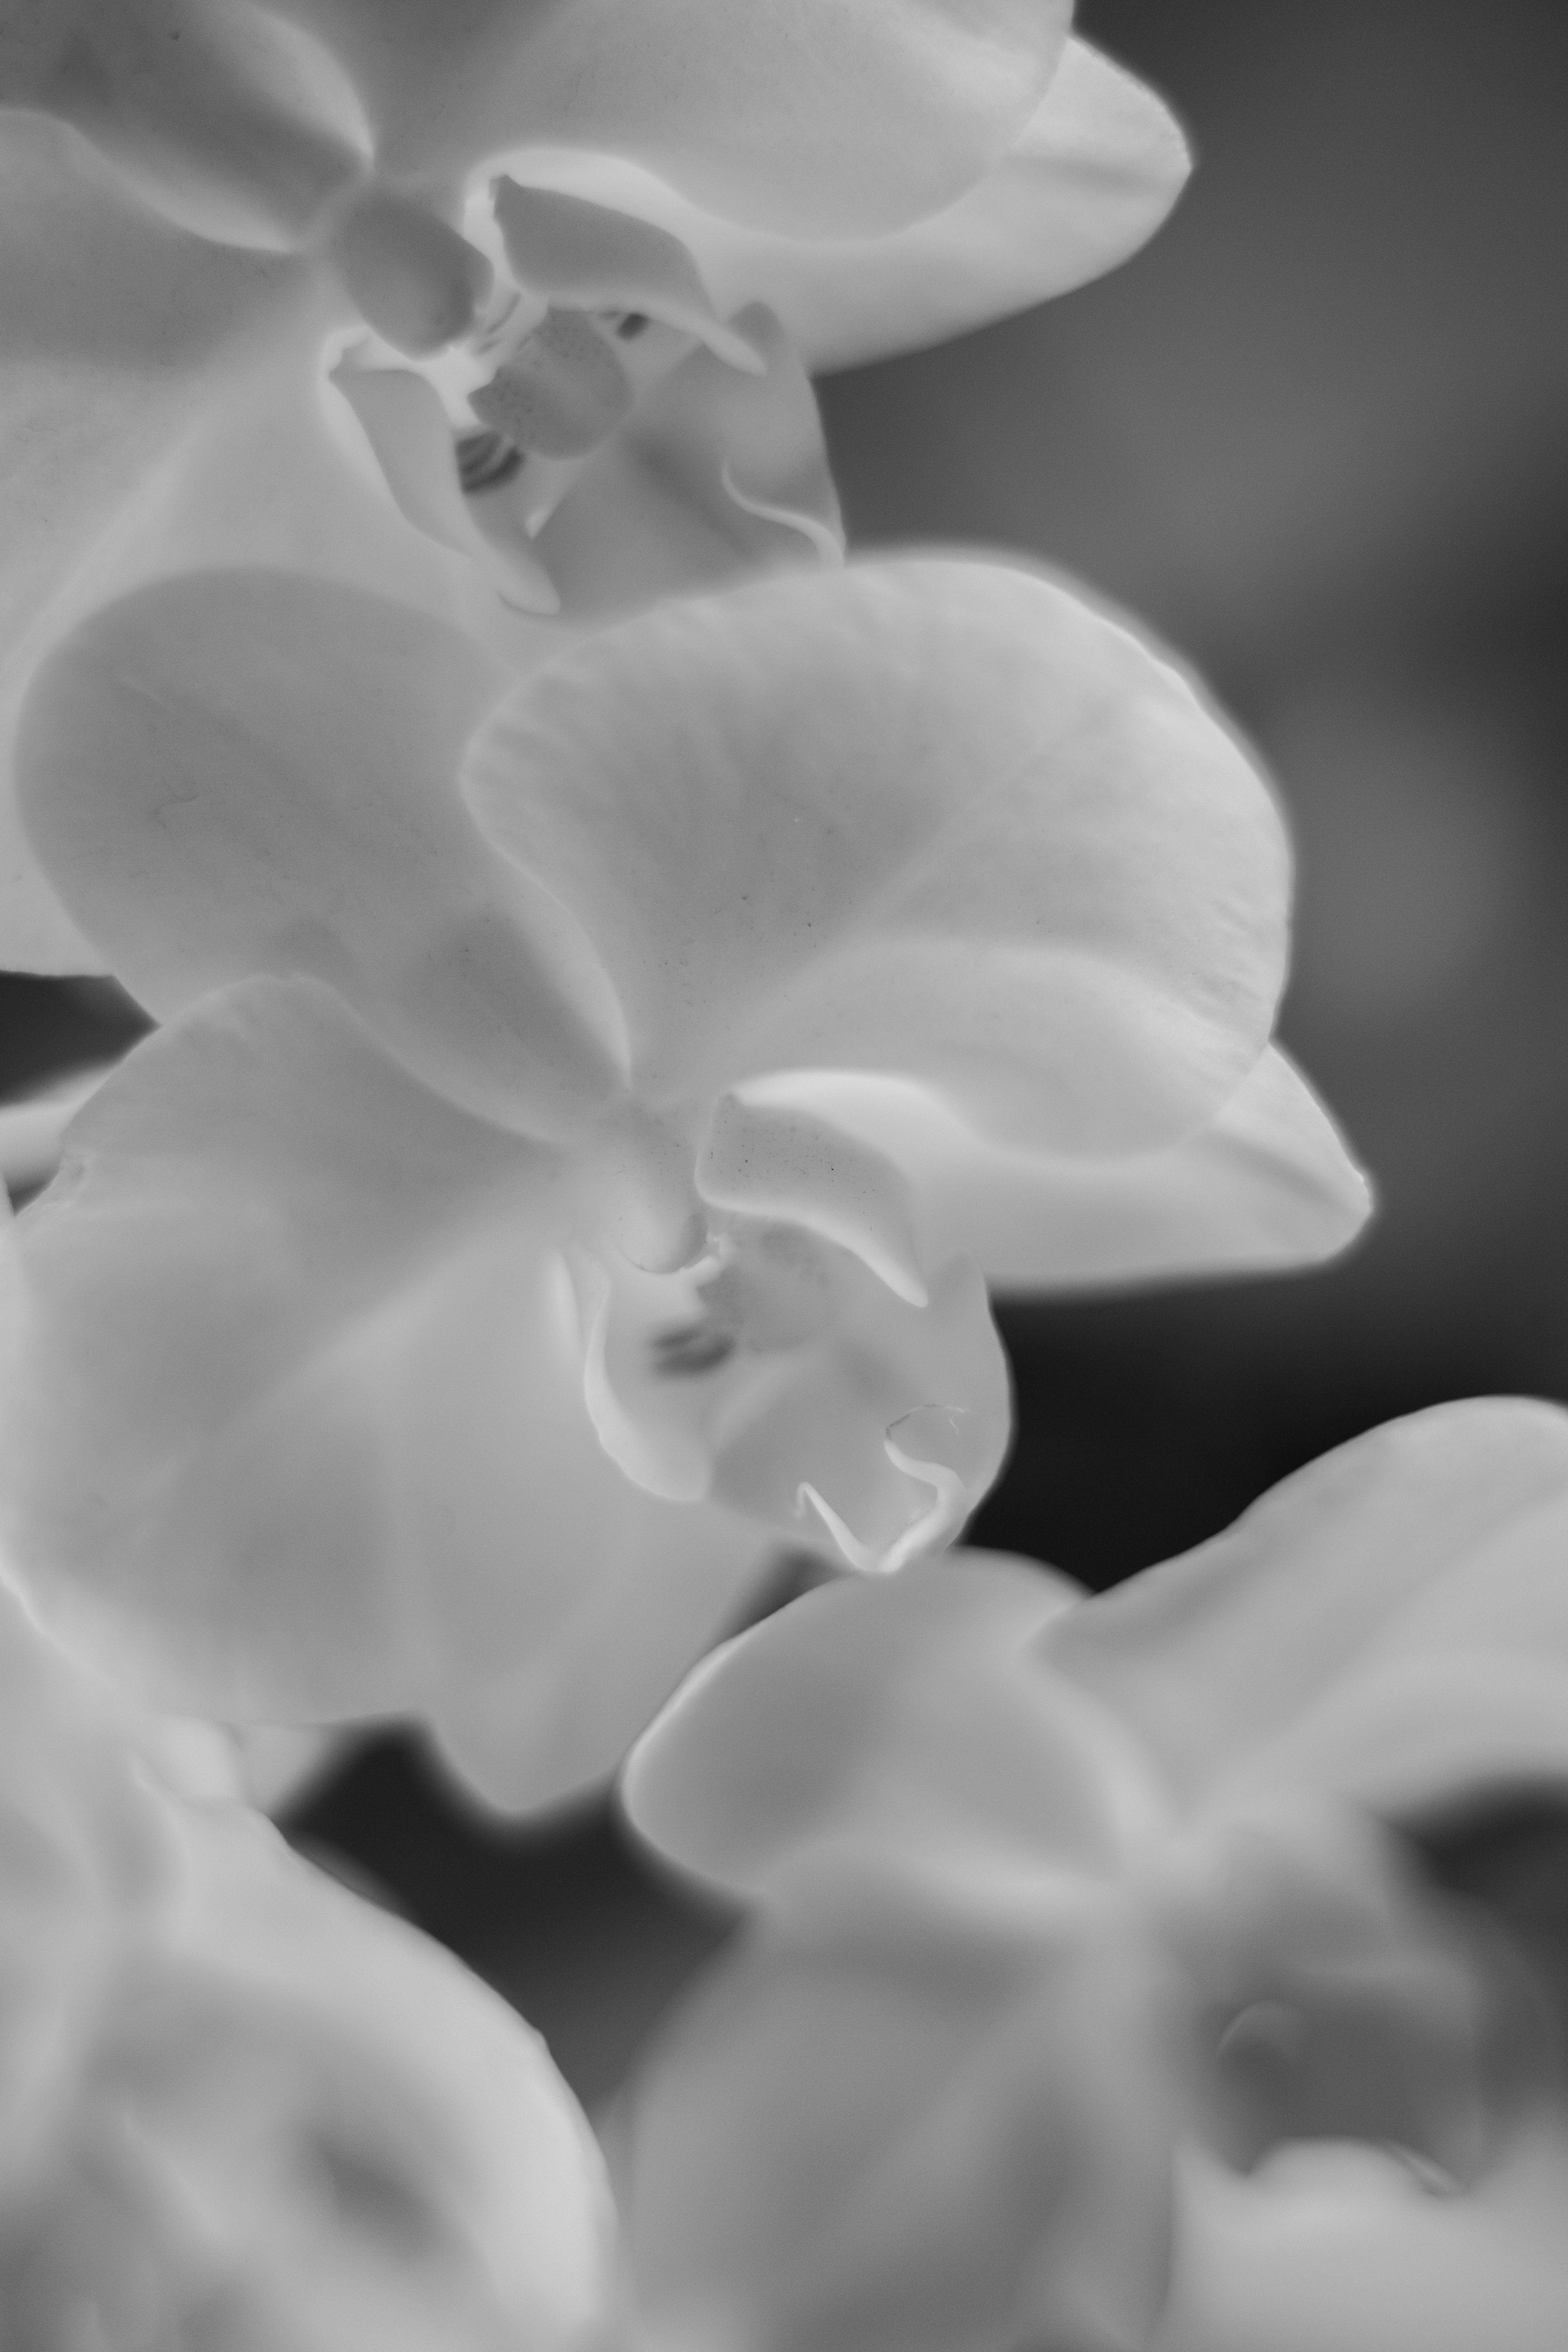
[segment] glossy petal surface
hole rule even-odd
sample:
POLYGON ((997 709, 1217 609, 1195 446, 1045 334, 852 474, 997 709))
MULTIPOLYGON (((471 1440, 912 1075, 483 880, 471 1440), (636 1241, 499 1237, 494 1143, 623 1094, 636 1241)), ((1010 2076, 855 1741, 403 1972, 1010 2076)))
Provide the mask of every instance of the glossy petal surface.
POLYGON ((641 1090, 656 1101, 792 1066, 884 1069, 936 1083, 990 1129, 1032 1145, 1093 1152, 1172 1140, 1215 1112, 1261 1051, 1282 967, 1287 854, 1276 813, 1247 759, 1177 674, 1113 623, 1045 579, 991 564, 914 560, 763 583, 637 619, 569 655, 500 709, 470 749, 467 789, 487 832, 576 913, 618 989, 641 1090))

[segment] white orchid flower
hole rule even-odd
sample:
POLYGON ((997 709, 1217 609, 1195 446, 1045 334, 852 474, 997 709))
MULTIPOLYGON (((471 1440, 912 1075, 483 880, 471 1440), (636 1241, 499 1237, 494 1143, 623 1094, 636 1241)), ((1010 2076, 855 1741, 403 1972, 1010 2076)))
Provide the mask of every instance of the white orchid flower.
POLYGON ((0 1742, 0 1895, 7 1927, 0 1993, 0 2289, 7 2343, 25 2352, 70 2345, 265 2344, 270 2352, 326 2352, 370 2341, 405 2352, 566 2352, 596 2337, 610 2304, 611 2212, 602 2168, 584 2119, 532 2032, 450 1956, 289 1854, 268 1824, 229 1801, 192 1802, 179 1791, 179 1742, 58 1651, 0 1594, 0 1673, 6 1702, 0 1742))
POLYGON ((1006 1380, 982 1282, 993 1240, 1010 1278, 1056 1278, 1072 1254, 1053 1219, 1089 1232, 1092 1277, 1308 1258, 1342 1245, 1365 1214, 1365 1188, 1307 1088, 1266 1041, 1283 967, 1287 852, 1276 811, 1246 755, 1172 665, 1056 583, 995 563, 908 559, 677 603, 590 640, 519 688, 466 637, 363 592, 292 577, 216 574, 144 588, 89 623, 43 671, 26 719, 23 785, 37 854, 74 919, 166 1028, 135 1050, 68 1129, 62 1174, 12 1230, 4 1500, 17 1558, 51 1615, 174 1705, 222 1719, 307 1722, 414 1709, 492 1796, 533 1802, 604 1774, 689 1663, 742 1608, 780 1540, 885 1567, 950 1539, 995 1474, 1007 1437, 1006 1380))
POLYGON ((91 971, 99 961, 39 873, 11 807, 8 743, 32 669, 89 611, 149 578, 220 564, 280 565, 357 583, 472 628, 522 668, 553 647, 550 611, 585 619, 754 567, 834 555, 839 529, 808 372, 953 334, 1112 268, 1158 226, 1187 169, 1181 135, 1153 96, 1067 34, 1059 1, 807 0, 785 12, 723 0, 650 0, 608 23, 603 0, 320 5, 267 7, 234 0, 53 0, 0 38, 0 960, 22 969, 91 971))
POLYGON ((1020 2342, 1196 2352, 1338 2352, 1478 2343, 1542 2352, 1568 2320, 1568 2281, 1552 2197, 1568 2159, 1568 2127, 1504 2096, 1487 2056, 1489 2009, 1500 1988, 1486 1935, 1420 1880, 1385 1823, 1568 1770, 1568 1413, 1506 1399, 1446 1406, 1365 1435, 1284 1483, 1215 1541, 1093 1600, 1031 1564, 976 1553, 813 1593, 710 1658, 634 1753, 626 1788, 632 1821, 668 1859, 761 1909, 759 1928, 699 1991, 649 2070, 632 2122, 630 2228, 653 2341, 989 2352, 1020 2342))

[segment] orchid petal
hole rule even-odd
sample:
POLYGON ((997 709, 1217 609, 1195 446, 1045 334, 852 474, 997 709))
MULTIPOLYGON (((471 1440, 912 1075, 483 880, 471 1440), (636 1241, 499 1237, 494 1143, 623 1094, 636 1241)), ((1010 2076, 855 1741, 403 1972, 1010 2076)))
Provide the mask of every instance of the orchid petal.
POLYGON ((1297 1474, 1255 1505, 1227 1534, 1105 1596, 1046 1635, 1044 1656, 1128 1719, 1179 1789, 1193 1796, 1245 1790, 1278 1776, 1354 1791, 1359 1761, 1366 1795, 1392 1773, 1409 1800, 1413 1756, 1425 1756, 1438 1790, 1448 1784, 1445 1751, 1462 1776, 1481 1760, 1468 1747, 1462 1692, 1469 1674, 1483 1723, 1506 1735, 1511 1683, 1517 1736, 1527 1753, 1557 1717, 1552 1752, 1560 1764, 1568 1699, 1561 1565, 1568 1528, 1568 1412, 1507 1398, 1447 1404, 1373 1431, 1297 1474), (1386 1737, 1332 1738, 1335 1708, 1386 1711, 1386 1737), (1411 1671, 1427 1678, 1418 1705, 1400 1685, 1411 1671), (1543 1673, 1552 1676, 1553 1700, 1544 1705, 1537 1686, 1543 1673))
POLYGON ((726 1095, 715 1109, 697 1166, 697 1190, 710 1204, 752 1217, 801 1225, 859 1256, 871 1272, 911 1306, 923 1307, 928 1299, 913 1229, 909 1189, 895 1163, 828 1122, 790 1108, 754 1107, 726 1095))
POLYGON ((721 1964, 653 2054, 635 2104, 627 2199, 633 2273, 658 2341, 746 2345, 760 2352, 943 2352, 1023 2342, 1131 2348, 1143 2344, 1163 2299, 1170 2238, 1170 2152, 1175 2122, 1163 2018, 1132 1952, 998 1954, 982 1943, 914 1938, 866 1917, 829 1938, 764 1937, 721 1964))
POLYGON ((482 529, 460 488, 452 430, 439 395, 426 379, 414 371, 363 364, 350 352, 332 372, 330 381, 349 403, 371 446, 392 497, 405 520, 428 538, 476 562, 509 603, 531 613, 552 614, 561 602, 521 522, 504 530, 482 529))
POLYGON ((633 1486, 606 1456, 583 1405, 580 1342, 559 1264, 542 1260, 528 1234, 489 1237, 444 1267, 441 1283, 405 1344, 390 1457, 400 1499, 388 1519, 394 1555, 413 1546, 424 1558, 399 1579, 409 1592, 422 1582, 428 1598, 417 1605, 419 1679, 405 1696, 431 1718, 444 1756, 490 1802, 513 1811, 558 1802, 605 1780, 686 1670, 740 1617, 771 1567, 775 1538, 718 1507, 665 1505, 633 1486))
POLYGON ((1051 1870, 1090 1882, 1160 1813, 1160 1801, 1135 1750, 1112 1718, 1039 1672, 1032 1652, 1041 1630, 1077 1600, 1077 1588, 1036 1565, 997 1555, 966 1552, 910 1567, 890 1580, 849 1580, 814 1592, 724 1647, 689 1681, 634 1751, 622 1791, 633 1825, 672 1862, 727 1891, 777 1901, 819 1854, 907 1868, 940 1903, 969 1895, 989 1910, 1009 1886, 1050 1900, 1051 1870))
POLYGON ((550 302, 582 310, 626 311, 653 317, 699 338, 722 361, 747 373, 760 373, 762 362, 744 337, 727 328, 716 311, 691 256, 678 239, 647 220, 567 194, 521 185, 503 177, 494 191, 494 212, 513 272, 523 285, 550 302))
POLYGON ((14 1192, 34 1190, 54 1175, 59 1163, 63 1132, 71 1118, 97 1089, 113 1066, 106 1063, 74 1071, 30 1096, 0 1105, 0 1189, 14 1192))
POLYGON ((1371 1213, 1370 1186, 1316 1097, 1283 1053, 1270 1046, 1209 1125, 1165 1150, 1102 1162, 1008 1151, 976 1135, 932 1093, 902 1081, 828 1072, 796 1074, 746 1088, 752 1106, 812 1112, 887 1158, 905 1174, 922 1250, 932 1256, 968 1245, 994 1287, 1022 1290, 1292 1266, 1317 1262, 1347 1245, 1371 1213))
POLYGON ((773 1069, 826 1066, 892 1071, 934 1083, 987 1130, 1028 1147, 1100 1152, 1172 1141, 1217 1111, 1263 1049, 1283 961, 1287 845, 1268 793, 1237 744, 1179 675, 1122 628, 1047 579, 994 564, 913 559, 765 582, 648 614, 573 650, 502 705, 472 742, 465 770, 471 803, 489 835, 568 905, 597 948, 626 1010, 639 1087, 651 1101, 711 1091, 773 1069))
POLYGON ((874 237, 811 238, 743 228, 684 199, 667 182, 619 156, 537 152, 514 158, 513 168, 529 181, 620 209, 660 226, 691 253, 721 310, 759 300, 774 312, 812 373, 858 365, 945 341, 1068 291, 1127 260, 1160 226, 1180 192, 1191 163, 1180 128, 1154 94, 1088 45, 1074 37, 1034 116, 1011 151, 955 202, 910 226, 874 237))
MULTIPOLYGON (((309 278, 299 263, 212 246, 162 223, 133 200, 80 141, 37 116, 0 115, 0 307, 7 324, 0 417, 0 740, 8 735, 16 699, 57 603, 174 443, 207 409, 218 386, 245 373, 266 337, 289 334, 309 278)), ((50 889, 17 825, 7 783, 0 797, 0 960, 16 968, 83 971, 103 967, 50 889)))
POLYGON ((434 1097, 384 1053, 331 992, 310 982, 260 980, 217 994, 135 1049, 72 1124, 63 1174, 14 1227, 6 1245, 5 1486, 11 1555, 44 1609, 84 1647, 177 1708, 226 1719, 310 1719, 402 1705, 418 1680, 406 1602, 387 1566, 389 1433, 375 1401, 398 1373, 396 1333, 463 1237, 505 1218, 543 1248, 562 1218, 557 1160, 434 1097))
POLYGON ((92 617, 43 667, 28 702, 18 759, 29 825, 50 876, 131 988, 161 1014, 249 972, 310 973, 328 982, 435 1085, 485 1113, 524 1124, 577 1118, 613 1084, 613 1042, 604 1043, 588 962, 578 947, 574 978, 539 929, 549 910, 518 896, 513 872, 479 841, 447 784, 466 734, 496 692, 501 672, 465 637, 404 608, 336 583, 259 572, 180 578, 141 590, 92 617))
POLYGON ((314 26, 348 68, 372 118, 383 170, 397 177, 460 181, 483 159, 543 141, 632 155, 718 212, 815 236, 884 229, 946 205, 1005 152, 1024 127, 1061 55, 1070 14, 1068 0, 873 0, 847 10, 836 0, 737 7, 729 0, 643 0, 630 16, 618 0, 467 0, 456 20, 449 0, 274 0, 279 9, 314 26))
POLYGON ((341 278, 363 321, 396 349, 411 356, 437 351, 468 332, 494 282, 490 263, 445 220, 397 192, 376 188, 364 191, 334 226, 321 248, 341 278))
POLYGON ((707 351, 696 352, 661 383, 645 392, 622 431, 593 456, 539 534, 539 548, 573 617, 616 616, 674 593, 710 588, 732 577, 812 561, 837 564, 843 557, 843 530, 815 394, 796 356, 768 313, 755 306, 738 317, 765 372, 744 375, 707 351))
POLYGON ((517 2339, 563 2351, 605 2321, 614 2221, 603 2165, 584 2117, 537 2037, 506 2004, 431 1939, 295 1858, 265 1823, 226 1811, 189 1820, 190 1881, 174 1947, 146 1962, 110 2030, 104 2089, 137 2117, 142 2142, 230 2224, 214 2234, 239 2262, 267 2318, 255 2341, 306 2343, 323 2318, 342 2320, 349 2342, 395 2306, 412 2322, 409 2339, 480 2349, 517 2339), (347 2261, 340 2270, 331 2242, 268 2238, 279 2198, 315 2201, 336 2163, 351 2190, 358 2173, 400 2218, 393 2260, 369 2216, 370 2246, 356 2245, 353 2197, 324 2207, 347 2261), (365 2274, 374 2264, 391 2273, 379 2288, 365 2274))
POLYGON ((1194 2147, 1183 2155, 1174 2288, 1152 2352, 1543 2352, 1568 2336, 1568 2261, 1558 2220, 1568 2186, 1568 2145, 1553 2126, 1524 2137, 1490 2178, 1468 2195, 1432 2194, 1391 2154, 1362 2147, 1291 2151, 1289 2159, 1250 2179, 1227 2173, 1194 2147))

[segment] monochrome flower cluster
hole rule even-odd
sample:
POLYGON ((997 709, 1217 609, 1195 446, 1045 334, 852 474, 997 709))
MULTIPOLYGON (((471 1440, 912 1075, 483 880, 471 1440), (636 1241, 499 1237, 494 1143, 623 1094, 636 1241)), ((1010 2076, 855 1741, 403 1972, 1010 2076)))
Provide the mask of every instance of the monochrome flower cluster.
POLYGON ((1568 2315, 1568 2274, 1536 2216, 1564 2160, 1556 2108, 1500 2080, 1499 2019, 1534 2018, 1512 1962, 1417 1878, 1400 1830, 1433 1803, 1564 1771, 1566 1422, 1546 1407, 1479 1404, 1373 1434, 1290 1482, 1218 1542, 1102 1600, 958 1542, 1011 1442, 1010 1391, 991 1295, 1308 1265, 1353 1239, 1371 1196, 1330 1117, 1270 1034, 1288 962, 1289 840, 1255 759, 1174 657, 1077 586, 973 552, 847 557, 813 374, 944 339, 1076 286, 1132 253, 1177 196, 1186 151, 1161 102, 1072 35, 1057 0, 40 0, 0 27, 0 957, 15 970, 111 973, 157 1024, 113 1069, 0 1115, 5 1170, 26 1202, 0 1246, 0 2285, 23 2352, 584 2346, 1284 2352, 1480 2340, 1544 2347, 1568 2315), (289 1852, 250 1800, 255 1737, 416 1722, 464 1786, 515 1814, 626 1778, 629 1816, 654 1850, 754 1909, 756 1925, 660 2042, 617 2127, 625 2245, 588 2127, 530 2031, 447 1955, 289 1852), (825 1587, 729 1643, 794 1554, 825 1587))

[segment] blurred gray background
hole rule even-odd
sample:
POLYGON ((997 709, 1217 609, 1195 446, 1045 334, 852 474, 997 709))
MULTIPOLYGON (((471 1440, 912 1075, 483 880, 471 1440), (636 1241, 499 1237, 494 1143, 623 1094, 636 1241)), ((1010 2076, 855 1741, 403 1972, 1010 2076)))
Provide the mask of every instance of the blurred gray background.
MULTIPOLYGON (((944 350, 828 382, 825 406, 853 539, 864 547, 935 538, 1022 551, 1058 564, 1137 612, 1201 668, 1270 761, 1299 845, 1299 928, 1284 1032, 1376 1177, 1384 1206, 1371 1238, 1333 1270, 1299 1278, 1033 1306, 1005 1314, 1021 1402, 1016 1458, 974 1532, 1102 1584, 1213 1533, 1284 1472, 1367 1424, 1445 1397, 1496 1390, 1568 1397, 1568 667, 1560 647, 1568 614, 1568 11, 1548 0, 1082 1, 1079 28, 1158 86, 1189 125, 1200 167, 1172 224, 1140 258, 1101 284, 944 350)), ((591 2100, 611 2090, 639 2035, 719 1928, 632 1862, 603 1809, 525 1834, 460 1816, 406 1748, 378 1741, 300 1813, 302 1840, 343 1853, 516 1997, 591 2100)), ((7 1087, 133 1033, 110 991, 12 981, 0 998, 7 1087)))

